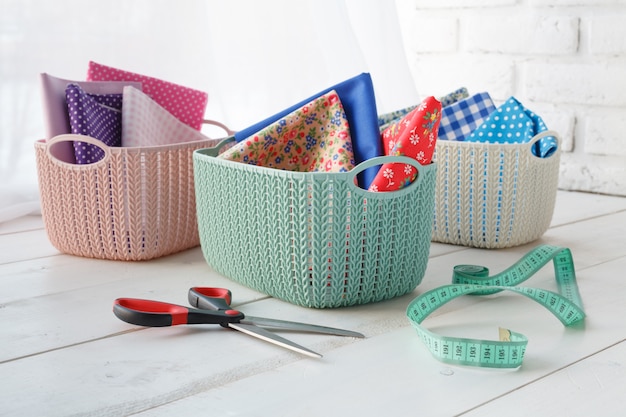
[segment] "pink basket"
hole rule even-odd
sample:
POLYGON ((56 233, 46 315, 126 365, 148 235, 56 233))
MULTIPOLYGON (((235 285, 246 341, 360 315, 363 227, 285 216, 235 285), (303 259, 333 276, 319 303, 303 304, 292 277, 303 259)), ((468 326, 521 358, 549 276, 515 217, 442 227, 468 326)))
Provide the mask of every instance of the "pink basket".
POLYGON ((47 141, 40 140, 35 143, 36 157, 43 218, 47 233, 52 245, 63 253, 93 258, 117 260, 146 260, 175 253, 199 245, 195 199, 192 154, 194 150, 214 146, 220 140, 204 140, 164 146, 112 148, 93 138, 80 135, 67 134, 58 136, 47 141), (104 150, 105 157, 94 164, 80 165, 70 163, 73 141, 93 144, 104 150))

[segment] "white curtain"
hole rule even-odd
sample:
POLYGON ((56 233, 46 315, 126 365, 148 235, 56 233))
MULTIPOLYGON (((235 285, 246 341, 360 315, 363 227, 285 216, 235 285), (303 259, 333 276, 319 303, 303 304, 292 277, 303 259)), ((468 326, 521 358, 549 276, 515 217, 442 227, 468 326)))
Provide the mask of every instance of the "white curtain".
MULTIPOLYGON (((168 0, 0 0, 0 223, 21 216, 40 213, 33 142, 44 137, 43 108, 39 88, 39 73, 45 72, 66 79, 85 80, 88 60, 160 78, 207 92, 209 96, 206 118, 221 121, 234 130, 246 127, 328 87, 362 72, 369 72, 373 78, 379 114, 417 103, 418 99, 404 53, 395 0, 187 0, 176 2, 168 0)), ((207 134, 216 138, 220 133, 208 130, 207 134)))

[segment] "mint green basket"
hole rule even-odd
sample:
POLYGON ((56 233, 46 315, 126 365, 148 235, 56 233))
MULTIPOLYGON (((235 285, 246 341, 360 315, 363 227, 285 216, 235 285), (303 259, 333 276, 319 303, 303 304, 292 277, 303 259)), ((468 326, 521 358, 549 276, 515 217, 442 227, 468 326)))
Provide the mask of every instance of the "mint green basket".
POLYGON ((413 291, 423 278, 428 260, 432 228, 436 171, 436 165, 422 166, 411 158, 396 156, 374 158, 345 173, 295 172, 266 168, 215 158, 226 140, 216 147, 197 150, 193 153, 197 212, 201 246, 206 261, 214 270, 239 283, 272 296, 298 305, 317 308, 331 308, 376 302, 400 296, 413 291), (369 192, 355 185, 356 175, 364 169, 387 162, 402 162, 416 167, 419 173, 416 181, 404 189, 388 193, 369 192))

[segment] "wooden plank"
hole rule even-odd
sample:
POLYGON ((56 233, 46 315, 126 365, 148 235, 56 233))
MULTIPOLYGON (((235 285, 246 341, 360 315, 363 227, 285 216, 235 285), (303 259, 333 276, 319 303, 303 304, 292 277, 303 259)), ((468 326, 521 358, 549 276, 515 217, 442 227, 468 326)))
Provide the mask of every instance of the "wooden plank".
MULTIPOLYGON (((5 289, 0 294, 0 303, 4 304, 3 313, 5 321, 17 324, 0 331, 0 337, 15 341, 0 353, 0 361, 76 343, 82 339, 89 340, 108 336, 121 330, 118 321, 109 322, 112 301, 121 296, 157 299, 186 304, 186 292, 189 287, 197 285, 226 286, 234 291, 235 301, 244 303, 264 298, 263 294, 252 291, 212 271, 204 261, 198 248, 149 262, 120 262, 96 260, 67 256, 48 258, 31 263, 31 269, 24 271, 21 263, 0 266, 0 281, 5 289), (86 317, 108 325, 94 327, 88 322, 75 322, 70 317, 86 317), (41 328, 59 329, 52 335, 41 339, 41 328), (69 306, 82 314, 74 316, 68 310, 69 306)), ((574 253, 577 269, 616 258, 623 252, 622 239, 626 225, 626 212, 552 229, 545 242, 570 246, 574 253), (571 241, 566 236, 581 236, 592 234, 599 238, 571 241)), ((425 291, 433 287, 449 283, 453 266, 457 264, 475 263, 477 259, 489 260, 488 267, 495 273, 509 266, 536 244, 497 251, 469 249, 431 259, 423 283, 415 291, 425 291)), ((550 268, 545 268, 538 277, 545 277, 543 281, 553 286, 550 268)), ((403 309, 409 303, 405 296, 403 309)))
POLYGON ((540 240, 530 245, 542 243, 572 248, 576 266, 583 266, 595 264, 622 256, 626 248, 626 211, 621 211, 614 214, 592 218, 587 221, 574 223, 572 229, 569 224, 549 229, 540 240))
POLYGON ((585 417, 599 415, 606 417, 615 416, 623 416, 625 410, 622 400, 626 387, 626 341, 622 341, 598 352, 552 374, 517 389, 504 396, 494 399, 467 412, 463 416, 505 415, 509 417, 522 416, 552 416, 585 417))
MULTIPOLYGON (((0 353, 0 361, 76 343, 82 339, 89 340, 107 336, 120 331, 119 323, 109 321, 111 305, 114 299, 122 296, 129 297, 157 299, 186 304, 186 292, 189 287, 199 285, 226 286, 232 289, 238 302, 249 302, 265 297, 213 272, 204 261, 201 251, 197 248, 176 255, 147 262, 120 262, 96 260, 64 255, 30 262, 30 269, 24 271, 22 262, 0 266, 0 281, 5 289, 0 295, 0 303, 4 304, 3 315, 5 320, 17 324, 1 331, 0 337, 16 341, 0 353), (89 322, 71 320, 72 317, 87 317, 107 325, 92 327, 89 322), (59 330, 41 339, 41 328, 59 330), (69 306, 82 314, 78 316, 68 310, 69 306)), ((452 267, 457 264, 475 263, 477 259, 490 259, 491 265, 486 265, 495 273, 511 265, 535 245, 496 251, 468 249, 439 256, 430 260, 423 282, 416 291, 424 291, 450 282, 452 267)), ((617 221, 626 226, 626 212, 610 216, 613 220, 603 217, 558 228, 551 240, 558 240, 560 234, 583 235, 589 230, 602 231, 602 236, 607 237, 608 247, 571 248, 581 255, 575 257, 576 266, 582 267, 619 256, 623 249, 612 241, 621 239, 621 232, 613 225, 617 221)), ((547 268, 541 274, 551 280, 551 270, 547 268)), ((402 309, 409 303, 405 297, 402 309)))
POLYGON ((0 235, 11 234, 32 230, 44 229, 42 217, 39 215, 29 215, 27 216, 23 216, 13 220, 4 222, 0 222, 0 235))
POLYGON ((557 198, 551 224, 552 227, 574 222, 583 219, 606 215, 626 210, 626 198, 617 196, 612 196, 597 194, 558 190, 557 194, 557 198))
POLYGON ((519 370, 495 370, 454 366, 438 362, 428 353, 411 328, 406 327, 337 349, 328 354, 322 366, 312 362, 297 362, 225 385, 139 414, 143 417, 154 417, 202 412, 210 409, 216 415, 232 415, 245 416, 268 415, 277 416, 310 415, 341 416, 345 415, 378 416, 388 414, 442 416, 458 415, 475 408, 475 415, 595 415, 602 409, 601 415, 618 415, 610 411, 622 410, 621 401, 615 401, 626 388, 623 338, 626 333, 626 322, 622 319, 623 285, 613 273, 626 267, 626 258, 583 271, 597 279, 586 281, 582 289, 590 316, 584 328, 565 329, 544 310, 517 298, 505 297, 502 303, 484 303, 453 311, 426 322, 430 329, 442 333, 473 333, 474 337, 486 325, 493 325, 491 338, 495 338, 495 327, 505 321, 509 327, 525 332, 530 340, 525 362, 519 370), (578 392, 591 384, 599 384, 590 393, 577 396, 566 387, 553 395, 553 380, 573 379, 568 386, 578 392), (607 359, 596 355, 607 347, 620 345, 607 359), (596 399, 592 394, 603 389, 607 391, 596 399), (602 379, 592 373, 601 366, 602 379), (591 292, 589 287, 601 287, 601 291, 591 292), (602 400, 611 401, 610 406, 604 406, 602 400), (591 381, 583 381, 588 374, 591 381))
MULTIPOLYGON (((621 315, 623 302, 623 284, 618 273, 626 267, 626 257, 579 270, 581 290, 589 315, 585 329, 565 329, 544 310, 522 297, 503 297, 493 300, 467 298, 428 319, 428 327, 439 332, 479 332, 488 327, 490 332, 501 325, 526 333, 531 341, 523 369, 506 372, 454 367, 434 361, 403 316, 409 297, 388 302, 339 310, 309 310, 272 300, 246 304, 246 311, 261 315, 278 312, 299 319, 305 314, 315 322, 322 322, 321 317, 333 317, 333 325, 364 331, 369 337, 364 340, 337 338, 325 336, 288 334, 295 340, 326 355, 320 361, 305 359, 243 335, 217 328, 199 330, 187 327, 130 331, 126 324, 116 322, 107 305, 118 287, 110 284, 47 296, 32 302, 52 301, 30 317, 44 320, 35 327, 11 337, 14 342, 35 330, 40 333, 28 342, 41 348, 47 338, 65 337, 64 348, 3 363, 3 389, 13 415, 57 412, 61 415, 76 413, 123 414, 145 410, 148 415, 178 415, 202 405, 219 414, 257 415, 260 409, 264 415, 342 415, 349 412, 375 416, 391 409, 401 412, 414 411, 417 405, 427 415, 449 415, 471 408, 530 383, 616 342, 626 331, 621 315), (73 331, 79 335, 71 347, 67 344, 73 331), (77 310, 61 312, 55 311, 74 304, 77 310), (241 400, 242 393, 249 393, 246 401, 241 400), (453 394, 456 401, 444 401, 453 394), (478 375, 482 383, 475 384, 478 375)), ((437 258, 432 264, 435 273, 449 271, 449 265, 457 261, 457 254, 437 258)), ((500 262, 501 256, 512 259, 516 253, 474 250, 474 259, 479 252, 486 261, 500 262)), ((440 284, 438 280, 428 280, 428 287, 440 284)), ((24 321, 10 327, 19 328, 28 324, 24 321)), ((548 273, 537 281, 549 280, 548 273)))
MULTIPOLYGON (((145 410, 144 415, 178 415, 186 411, 244 415, 386 415, 390 412, 421 412, 425 415, 449 415, 482 406, 497 406, 497 397, 505 398, 521 388, 531 386, 625 338, 623 315, 624 286, 620 277, 624 268, 625 200, 577 193, 565 201, 571 206, 541 240, 521 247, 502 250, 481 250, 433 243, 426 278, 412 294, 386 302, 335 310, 312 310, 277 301, 243 287, 213 272, 204 262, 199 248, 149 262, 100 261, 63 255, 20 261, 10 257, 0 267, 0 311, 5 324, 0 327, 0 391, 4 395, 0 415, 128 414, 145 410), (491 299, 466 297, 438 309, 426 322, 431 330, 491 338, 498 324, 528 334, 531 341, 524 366, 519 371, 493 371, 447 366, 434 360, 419 341, 403 313, 413 296, 450 281, 451 268, 458 263, 482 263, 497 273, 540 242, 571 247, 574 254, 581 291, 589 316, 584 331, 565 329, 548 313, 522 297, 506 296, 491 299), (290 333, 286 336, 326 355, 322 360, 308 359, 246 336, 214 327, 193 328, 141 329, 119 321, 111 312, 111 302, 118 296, 153 298, 185 304, 187 287, 194 285, 227 286, 233 290, 236 302, 250 314, 312 322, 361 331, 369 337, 365 340, 290 333)), ((551 267, 544 268, 528 285, 554 286, 551 267)), ((1 247, 11 246, 15 236, 0 236, 1 247)), ((33 236, 21 243, 29 247, 33 236)))
POLYGON ((0 265, 0 284, 4 288, 0 295, 0 303, 6 303, 89 287, 118 281, 125 282, 134 292, 135 283, 145 291, 150 291, 155 282, 160 281, 171 283, 188 276, 195 276, 198 280, 211 279, 213 272, 203 259, 200 249, 196 248, 167 257, 145 262, 131 262, 100 260, 64 255, 0 265))
POLYGON ((30 230, 16 233, 0 235, 0 247, 5 248, 0 253, 0 265, 8 263, 17 262, 58 255, 61 253, 53 247, 43 229, 37 230, 30 230))
MULTIPOLYGON (((0 264, 4 263, 55 255, 59 253, 49 242, 46 234, 41 216, 25 216, 10 222, 0 223, 0 247, 5 248, 0 254, 0 264), (19 232, 32 232, 21 236, 19 232), (23 249, 27 247, 27 252, 23 249)), ((556 204, 552 222, 552 226, 556 226, 574 222, 585 218, 598 216, 626 210, 626 198, 593 194, 563 191, 558 191, 556 204)), ((466 249, 465 247, 437 243, 433 243, 431 247, 431 256, 436 256, 466 249)))
POLYGON ((0 281, 5 289, 0 295, 3 319, 13 325, 0 328, 0 343, 4 346, 0 353, 0 362, 23 356, 103 337, 127 330, 130 326, 118 320, 111 312, 113 300, 120 297, 127 297, 155 299, 187 305, 187 290, 192 286, 227 286, 233 290, 235 303, 250 302, 267 296, 235 284, 211 270, 196 249, 150 262, 124 262, 102 261, 66 256, 38 260, 31 270, 19 272, 20 264, 11 264, 0 266, 0 281))

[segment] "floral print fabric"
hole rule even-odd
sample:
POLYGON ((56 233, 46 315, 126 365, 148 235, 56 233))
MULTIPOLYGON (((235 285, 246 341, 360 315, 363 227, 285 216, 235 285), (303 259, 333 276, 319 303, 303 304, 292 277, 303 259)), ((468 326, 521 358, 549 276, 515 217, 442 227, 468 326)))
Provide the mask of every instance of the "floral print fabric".
MULTIPOLYGON (((441 103, 432 96, 425 99, 421 104, 400 120, 393 123, 383 131, 382 136, 383 145, 386 155, 401 155, 411 157, 423 165, 430 164, 436 143, 441 115, 441 103)), ((381 192, 392 191, 404 188, 415 180, 418 171, 412 165, 399 163, 388 163, 382 165, 368 191, 381 192)))
MULTIPOLYGON (((239 142, 245 139, 314 100, 320 96, 334 90, 338 95, 346 114, 350 130, 355 163, 360 163, 374 157, 383 155, 382 145, 380 141, 380 129, 377 122, 377 111, 373 83, 369 73, 361 73, 361 74, 341 82, 323 90, 263 120, 235 133, 235 140, 239 142)), ((377 173, 377 167, 371 167, 362 171, 357 175, 358 183, 363 188, 367 188, 377 173)))
POLYGON ((325 172, 342 172, 351 170, 355 164, 349 126, 343 106, 335 90, 331 90, 285 116, 254 134, 238 142, 232 147, 218 156, 220 158, 255 165, 291 171, 310 172, 320 171, 325 172))

